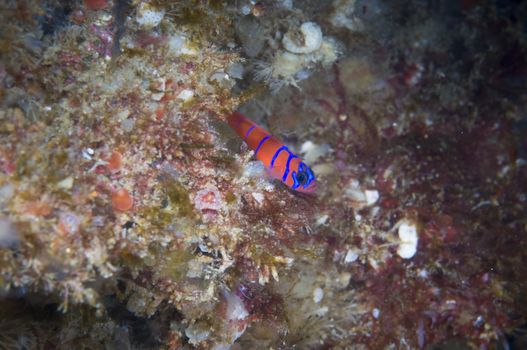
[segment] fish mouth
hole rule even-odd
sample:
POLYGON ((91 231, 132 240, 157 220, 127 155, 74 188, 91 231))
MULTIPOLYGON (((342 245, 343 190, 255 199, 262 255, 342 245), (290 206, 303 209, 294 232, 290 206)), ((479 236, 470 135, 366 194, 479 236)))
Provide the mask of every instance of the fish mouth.
POLYGON ((301 192, 308 193, 315 193, 317 189, 317 183, 318 182, 314 181, 305 188, 303 188, 302 187, 301 192))

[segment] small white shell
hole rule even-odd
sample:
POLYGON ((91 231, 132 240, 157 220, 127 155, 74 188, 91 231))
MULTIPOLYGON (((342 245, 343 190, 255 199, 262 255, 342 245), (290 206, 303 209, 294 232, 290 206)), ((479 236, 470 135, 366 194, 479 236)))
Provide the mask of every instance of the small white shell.
POLYGON ((301 38, 296 38, 294 37, 296 33, 289 31, 285 34, 282 40, 282 44, 287 51, 298 54, 304 54, 313 52, 321 48, 322 42, 322 32, 320 27, 316 23, 312 22, 306 22, 301 25, 300 30, 301 38))
POLYGON ((186 102, 193 98, 194 94, 194 93, 192 90, 188 89, 183 89, 176 97, 176 98, 181 100, 184 102, 186 102))
POLYGON ((398 229, 398 234, 400 242, 397 251, 398 255, 405 259, 409 259, 413 257, 417 250, 418 240, 418 236, 416 224, 408 220, 403 219, 398 229))
POLYGON ((63 189, 68 190, 72 188, 74 180, 73 177, 70 176, 62 180, 57 183, 57 187, 63 189))
POLYGON ((348 250, 345 257, 345 263, 351 263, 355 261, 359 258, 359 256, 358 252, 352 249, 348 249, 348 250))
POLYGON ((322 289, 320 288, 315 288, 313 292, 313 301, 318 304, 319 303, 321 302, 324 296, 324 293, 322 289))

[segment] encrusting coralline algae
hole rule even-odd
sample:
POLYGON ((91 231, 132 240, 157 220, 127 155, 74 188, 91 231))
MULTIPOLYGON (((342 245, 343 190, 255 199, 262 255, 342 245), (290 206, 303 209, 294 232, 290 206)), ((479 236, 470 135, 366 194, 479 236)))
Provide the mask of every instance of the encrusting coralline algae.
POLYGON ((524 349, 527 211, 525 117, 527 68, 524 19, 527 7, 517 2, 452 1, 437 3, 345 0, 325 1, 245 1, 81 0, 69 2, 25 0, 0 3, 0 275, 0 349, 58 348, 263 349, 450 349, 524 349), (312 169, 319 183, 315 195, 300 195, 272 177, 225 121, 236 109, 264 127, 312 169))

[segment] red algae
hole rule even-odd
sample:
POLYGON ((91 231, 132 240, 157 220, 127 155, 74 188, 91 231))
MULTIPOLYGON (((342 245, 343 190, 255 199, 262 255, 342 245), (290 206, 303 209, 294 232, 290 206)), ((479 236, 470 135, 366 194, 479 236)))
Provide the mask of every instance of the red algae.
POLYGON ((122 166, 122 157, 121 153, 117 151, 113 151, 108 157, 103 159, 106 161, 106 167, 110 170, 115 172, 120 170, 122 166))
POLYGON ((24 212, 31 215, 40 216, 45 216, 49 215, 52 211, 52 206, 48 203, 46 201, 42 201, 36 200, 38 201, 31 201, 25 204, 24 207, 24 212))
POLYGON ((112 204, 113 208, 119 211, 126 211, 130 210, 133 206, 134 202, 133 198, 130 194, 126 189, 122 188, 112 193, 112 204))
POLYGON ((87 9, 92 10, 100 10, 105 9, 108 5, 108 1, 106 0, 83 0, 84 5, 87 9))

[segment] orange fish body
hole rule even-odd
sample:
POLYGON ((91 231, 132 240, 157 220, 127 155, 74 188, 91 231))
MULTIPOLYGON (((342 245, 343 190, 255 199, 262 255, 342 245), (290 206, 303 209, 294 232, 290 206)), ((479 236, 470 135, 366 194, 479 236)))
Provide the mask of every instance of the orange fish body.
POLYGON ((271 174, 274 177, 279 179, 288 186, 297 191, 307 193, 315 193, 317 181, 312 171, 298 156, 293 153, 279 140, 270 134, 264 129, 237 111, 228 117, 228 123, 233 130, 247 143, 250 148, 254 150, 256 158, 261 161, 271 174))

